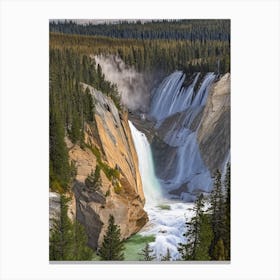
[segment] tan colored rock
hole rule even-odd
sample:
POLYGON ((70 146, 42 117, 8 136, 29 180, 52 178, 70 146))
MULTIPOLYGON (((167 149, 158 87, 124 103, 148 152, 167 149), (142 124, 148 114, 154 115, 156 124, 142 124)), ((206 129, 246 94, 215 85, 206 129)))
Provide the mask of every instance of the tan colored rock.
POLYGON ((112 182, 108 179, 103 171, 100 172, 102 184, 100 191, 94 192, 90 191, 84 184, 86 178, 96 167, 98 161, 91 149, 87 148, 81 149, 78 145, 74 145, 67 139, 67 145, 70 149, 69 154, 70 159, 75 162, 77 169, 76 183, 74 189, 76 199, 77 215, 77 219, 84 224, 89 238, 89 244, 94 248, 100 246, 107 228, 108 219, 110 214, 114 215, 116 223, 120 226, 122 238, 127 238, 131 235, 137 232, 145 225, 148 220, 147 214, 144 210, 144 196, 141 179, 138 166, 138 160, 129 127, 127 114, 123 113, 120 117, 119 113, 111 99, 105 96, 91 87, 88 87, 95 99, 95 106, 96 110, 95 119, 95 125, 86 125, 85 130, 85 142, 90 146, 94 146, 98 148, 101 154, 101 158, 102 162, 112 168, 117 167, 120 172, 119 182, 121 186, 120 191, 116 192, 112 182))
POLYGON ((83 151, 78 145, 74 145, 69 151, 69 156, 71 160, 75 162, 75 165, 77 169, 77 174, 76 179, 81 182, 84 182, 86 178, 91 172, 95 170, 96 164, 96 159, 93 155, 90 149, 86 148, 83 151))
POLYGON ((221 166, 226 158, 230 148, 230 74, 226 73, 218 82, 214 83, 208 97, 207 101, 198 130, 198 141, 202 156, 204 161, 208 167, 212 172, 217 168, 221 166))

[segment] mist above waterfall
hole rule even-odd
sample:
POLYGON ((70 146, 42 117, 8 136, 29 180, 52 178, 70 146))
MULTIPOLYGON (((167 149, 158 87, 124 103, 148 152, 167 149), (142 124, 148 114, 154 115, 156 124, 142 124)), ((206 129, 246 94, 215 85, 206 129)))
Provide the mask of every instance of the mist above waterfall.
POLYGON ((133 68, 128 66, 124 63, 120 57, 112 55, 102 56, 104 55, 99 55, 94 57, 97 64, 99 64, 101 67, 106 79, 113 83, 117 85, 121 98, 121 103, 129 109, 133 111, 139 109, 145 112, 147 110, 149 102, 149 94, 148 90, 143 74, 139 73, 133 68))

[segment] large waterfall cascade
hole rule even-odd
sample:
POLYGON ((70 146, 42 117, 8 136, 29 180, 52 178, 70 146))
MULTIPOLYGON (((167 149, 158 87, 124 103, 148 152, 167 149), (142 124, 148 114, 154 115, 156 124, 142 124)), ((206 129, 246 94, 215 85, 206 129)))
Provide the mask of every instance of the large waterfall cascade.
POLYGON ((199 107, 205 105, 208 93, 208 89, 211 84, 216 77, 214 73, 207 73, 197 93, 194 90, 199 77, 202 74, 198 73, 192 83, 187 87, 182 87, 185 80, 185 74, 181 71, 176 71, 163 80, 163 81, 160 85, 156 90, 153 96, 151 104, 150 115, 154 117, 157 121, 162 120, 175 113, 183 111, 191 107, 199 107))
POLYGON ((166 194, 171 190, 180 188, 183 184, 187 184, 188 192, 181 192, 181 199, 188 200, 195 198, 191 193, 198 191, 210 192, 212 185, 211 175, 204 163, 201 157, 197 141, 197 133, 191 126, 196 117, 203 109, 206 103, 210 87, 217 76, 213 73, 208 73, 204 76, 201 84, 197 92, 194 89, 201 74, 197 73, 191 84, 187 87, 182 87, 186 76, 182 71, 176 71, 163 80, 153 95, 151 104, 150 115, 157 120, 157 128, 167 119, 171 116, 177 113, 181 114, 181 119, 179 123, 175 123, 171 129, 167 131, 163 140, 172 147, 177 147, 176 153, 176 157, 174 161, 175 171, 173 177, 167 181, 163 182, 166 194))

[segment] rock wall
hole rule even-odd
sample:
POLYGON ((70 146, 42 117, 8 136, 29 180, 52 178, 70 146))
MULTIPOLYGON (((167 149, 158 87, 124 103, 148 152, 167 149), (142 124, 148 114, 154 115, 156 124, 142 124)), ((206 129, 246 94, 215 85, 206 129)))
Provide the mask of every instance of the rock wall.
POLYGON ((76 182, 74 186, 74 191, 76 199, 77 215, 77 219, 85 226, 89 239, 89 245, 96 249, 102 242, 104 234, 107 228, 107 224, 110 214, 114 215, 116 223, 120 226, 122 238, 127 238, 131 235, 137 232, 145 225, 148 220, 147 215, 143 208, 145 199, 138 167, 138 161, 132 138, 128 124, 128 118, 127 113, 119 113, 112 100, 93 88, 83 84, 84 88, 88 87, 95 101, 95 124, 88 124, 85 128, 85 141, 88 147, 82 148, 77 145, 73 145, 68 139, 69 155, 70 159, 74 161, 77 168, 76 182), (94 192, 89 190, 85 184, 85 180, 90 173, 95 170, 96 166, 100 161, 106 166, 112 169, 116 168, 119 172, 121 176, 117 180, 120 187, 116 188, 114 180, 108 178, 103 170, 100 172, 102 185, 100 190, 94 192), (101 154, 99 159, 93 149, 97 150, 101 154))
POLYGON ((207 166, 213 174, 216 168, 221 168, 229 154, 230 146, 230 74, 228 73, 222 76, 220 80, 213 84, 212 88, 208 97, 205 109, 204 109, 197 135, 199 145, 202 157, 207 166))

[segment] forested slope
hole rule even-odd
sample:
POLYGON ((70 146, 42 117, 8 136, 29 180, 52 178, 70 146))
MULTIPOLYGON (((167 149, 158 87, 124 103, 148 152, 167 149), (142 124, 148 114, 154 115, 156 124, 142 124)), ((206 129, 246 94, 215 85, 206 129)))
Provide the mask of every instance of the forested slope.
POLYGON ((75 48, 76 51, 86 54, 111 54, 118 55, 127 65, 134 66, 138 71, 142 71, 151 74, 158 72, 163 75, 167 75, 176 69, 183 70, 187 73, 200 72, 208 72, 210 71, 223 73, 230 72, 230 20, 218 21, 214 21, 195 21, 192 23, 187 21, 163 22, 147 23, 143 24, 139 23, 131 24, 126 23, 106 25, 78 25, 72 22, 51 22, 50 27, 51 33, 50 38, 53 46, 57 48, 75 48))
POLYGON ((189 40, 202 40, 200 41, 213 40, 230 41, 230 20, 214 20, 200 19, 182 20, 178 19, 176 20, 142 20, 128 21, 124 20, 120 21, 104 23, 96 24, 89 20, 88 23, 79 24, 79 20, 52 21, 50 24, 50 32, 58 32, 70 34, 89 35, 98 35, 125 39, 129 38, 140 39, 163 39, 180 40, 184 39, 189 40))

